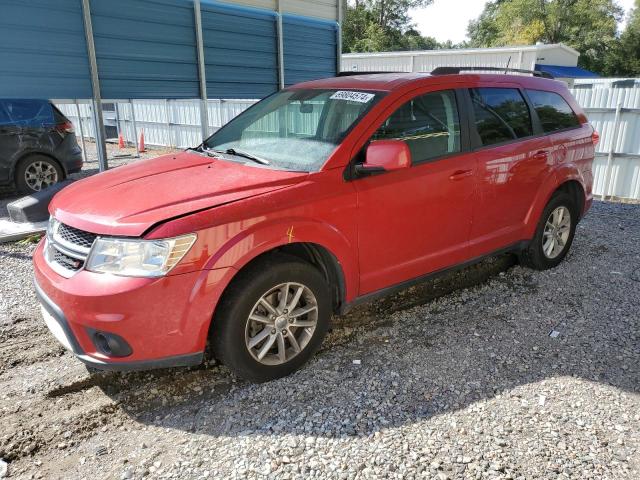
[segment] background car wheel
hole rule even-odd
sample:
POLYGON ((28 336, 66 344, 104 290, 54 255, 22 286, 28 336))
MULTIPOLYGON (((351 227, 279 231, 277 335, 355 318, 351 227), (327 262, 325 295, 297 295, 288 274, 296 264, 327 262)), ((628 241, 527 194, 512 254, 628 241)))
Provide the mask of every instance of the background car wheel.
POLYGON ((570 249, 574 236, 578 218, 577 208, 569 195, 564 192, 556 192, 546 206, 542 214, 534 237, 525 250, 521 253, 520 260, 523 265, 539 270, 543 270, 555 267, 562 261, 570 249))
POLYGON ((331 310, 329 290, 323 277, 318 270, 309 264, 289 256, 274 255, 261 260, 238 274, 224 295, 213 320, 210 339, 214 355, 238 375, 251 381, 262 382, 288 375, 306 362, 319 347, 328 329, 331 310))
POLYGON ((64 179, 64 174, 61 168, 55 160, 43 155, 30 155, 20 161, 16 169, 16 185, 19 191, 26 194, 34 193, 59 182, 64 179))

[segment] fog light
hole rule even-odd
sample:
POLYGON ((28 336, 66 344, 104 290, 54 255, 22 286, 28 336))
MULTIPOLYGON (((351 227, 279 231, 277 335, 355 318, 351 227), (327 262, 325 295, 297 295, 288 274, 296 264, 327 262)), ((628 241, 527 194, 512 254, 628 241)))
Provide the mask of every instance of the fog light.
POLYGON ((128 343, 121 337, 116 334, 87 329, 98 352, 110 357, 125 357, 131 355, 132 350, 128 343))

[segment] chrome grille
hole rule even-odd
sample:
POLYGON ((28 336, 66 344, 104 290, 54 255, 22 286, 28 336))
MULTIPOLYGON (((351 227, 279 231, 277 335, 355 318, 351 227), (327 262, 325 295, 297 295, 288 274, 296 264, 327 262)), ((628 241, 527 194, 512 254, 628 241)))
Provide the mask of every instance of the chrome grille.
POLYGON ((84 261, 74 258, 65 254, 58 250, 57 251, 54 246, 53 261, 61 266, 66 269, 75 272, 81 269, 84 265, 84 261))
POLYGON ((83 231, 51 219, 46 237, 45 254, 45 258, 50 267, 59 274, 68 278, 72 276, 83 268, 93 243, 98 236, 92 233, 83 231))
POLYGON ((64 224, 59 224, 59 226, 56 233, 59 238, 70 244, 80 246, 78 247, 89 249, 98 235, 92 233, 83 231, 64 224))

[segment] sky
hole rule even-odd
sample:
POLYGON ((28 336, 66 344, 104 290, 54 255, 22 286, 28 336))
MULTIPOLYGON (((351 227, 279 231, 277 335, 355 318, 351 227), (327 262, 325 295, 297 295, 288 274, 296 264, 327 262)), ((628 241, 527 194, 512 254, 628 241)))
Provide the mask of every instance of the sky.
MULTIPOLYGON (((477 18, 483 10, 486 0, 435 0, 431 5, 422 9, 418 9, 411 12, 413 20, 417 25, 419 30, 423 35, 435 37, 440 42, 451 40, 456 44, 466 39, 466 29, 470 20, 477 18)), ((628 13, 634 4, 634 0, 616 0, 628 13)))

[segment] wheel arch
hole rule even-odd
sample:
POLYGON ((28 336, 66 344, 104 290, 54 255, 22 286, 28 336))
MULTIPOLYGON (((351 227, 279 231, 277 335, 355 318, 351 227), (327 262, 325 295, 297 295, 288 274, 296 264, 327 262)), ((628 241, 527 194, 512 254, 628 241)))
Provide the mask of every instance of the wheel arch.
POLYGON ((54 156, 51 152, 42 151, 38 150, 32 150, 24 152, 17 156, 14 162, 12 162, 12 170, 10 174, 14 181, 17 181, 16 174, 17 176, 18 167, 20 163, 28 159, 29 157, 37 155, 47 157, 53 161, 59 167, 62 172, 63 177, 61 180, 65 180, 67 176, 67 172, 64 166, 60 160, 54 156))
POLYGON ((584 179, 579 169, 574 164, 561 164, 559 168, 553 171, 542 184, 535 199, 530 208, 525 219, 525 227, 527 238, 532 238, 534 234, 542 213, 545 207, 554 194, 558 191, 565 191, 574 199, 578 208, 579 218, 582 217, 587 199, 584 179))
POLYGON ((236 269, 234 274, 223 291, 222 296, 226 292, 229 286, 234 280, 238 274, 261 262, 270 256, 285 255, 297 258, 315 267, 324 277, 330 289, 333 312, 338 312, 345 302, 346 289, 345 276, 342 266, 335 255, 327 248, 321 244, 310 242, 293 242, 291 243, 281 244, 254 256, 240 267, 236 269))
POLYGON ((206 262, 205 270, 230 267, 233 273, 224 281, 221 298, 237 275, 261 259, 269 255, 284 254, 296 257, 314 266, 322 273, 331 289, 334 311, 340 311, 341 307, 356 296, 358 288, 358 267, 355 247, 347 236, 331 225, 321 221, 299 218, 291 218, 255 225, 227 239, 206 262))

